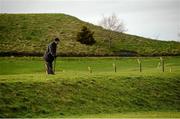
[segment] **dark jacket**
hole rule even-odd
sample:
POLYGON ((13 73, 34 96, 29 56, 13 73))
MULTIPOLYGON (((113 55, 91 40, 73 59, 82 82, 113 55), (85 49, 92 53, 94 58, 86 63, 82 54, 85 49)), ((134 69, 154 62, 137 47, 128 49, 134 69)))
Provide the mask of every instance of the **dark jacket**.
POLYGON ((51 42, 48 46, 46 51, 44 55, 44 60, 48 62, 52 62, 56 56, 56 52, 57 44, 55 42, 51 42))

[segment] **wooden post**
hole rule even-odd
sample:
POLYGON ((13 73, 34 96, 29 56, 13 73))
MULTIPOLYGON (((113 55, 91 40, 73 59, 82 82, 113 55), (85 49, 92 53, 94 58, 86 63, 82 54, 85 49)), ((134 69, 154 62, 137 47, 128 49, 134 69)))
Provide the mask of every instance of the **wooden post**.
POLYGON ((161 64, 159 61, 157 66, 158 70, 161 64))
POLYGON ((140 60, 138 59, 137 59, 139 66, 139 71, 142 72, 142 65, 140 60))
POLYGON ((91 67, 88 67, 89 73, 92 73, 92 71, 91 67))
POLYGON ((172 72, 172 68, 170 66, 170 74, 172 72))
POLYGON ((117 64, 113 63, 114 72, 116 72, 117 71, 116 66, 116 65, 117 64))
POLYGON ((164 60, 161 56, 160 58, 162 67, 162 72, 164 72, 164 60))

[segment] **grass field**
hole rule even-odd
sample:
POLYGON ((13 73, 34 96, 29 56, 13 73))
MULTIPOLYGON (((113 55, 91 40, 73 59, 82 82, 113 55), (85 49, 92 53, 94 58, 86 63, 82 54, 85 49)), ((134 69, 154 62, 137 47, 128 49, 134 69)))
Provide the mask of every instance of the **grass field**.
POLYGON ((86 57, 79 58, 71 57, 58 58, 56 64, 56 75, 51 75, 49 76, 45 74, 44 63, 42 58, 34 57, 0 57, 0 117, 83 117, 81 118, 88 117, 132 117, 143 118, 147 117, 154 118, 165 118, 180 117, 180 57, 165 57, 165 72, 161 72, 161 67, 157 67, 160 60, 158 57, 152 58, 140 58, 142 62, 142 71, 140 74, 138 66, 137 58, 119 57, 100 58, 94 57, 90 58, 86 57), (117 67, 117 72, 114 72, 113 63, 115 63, 117 67), (92 73, 88 72, 88 67, 92 67, 92 73))

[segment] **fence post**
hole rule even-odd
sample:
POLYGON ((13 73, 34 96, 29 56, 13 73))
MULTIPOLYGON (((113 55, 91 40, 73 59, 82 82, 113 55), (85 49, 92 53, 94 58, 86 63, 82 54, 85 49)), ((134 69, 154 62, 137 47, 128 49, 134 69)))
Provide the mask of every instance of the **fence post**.
POLYGON ((89 73, 92 73, 92 71, 91 67, 88 67, 89 73))
POLYGON ((172 67, 170 67, 170 72, 172 72, 172 67))
POLYGON ((116 72, 117 71, 116 66, 116 65, 117 64, 113 63, 114 72, 116 72))
POLYGON ((159 69, 161 64, 161 62, 158 62, 157 68, 159 69))
POLYGON ((138 59, 137 59, 139 66, 139 71, 142 72, 142 65, 140 60, 138 59))
POLYGON ((160 58, 162 67, 162 71, 163 73, 165 68, 164 67, 164 60, 161 56, 160 58))

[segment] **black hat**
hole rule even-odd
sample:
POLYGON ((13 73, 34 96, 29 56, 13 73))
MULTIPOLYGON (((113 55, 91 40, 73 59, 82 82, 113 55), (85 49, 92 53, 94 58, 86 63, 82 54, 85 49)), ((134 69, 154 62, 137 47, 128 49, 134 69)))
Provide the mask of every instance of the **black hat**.
POLYGON ((60 41, 60 39, 59 38, 55 38, 54 41, 60 41))

